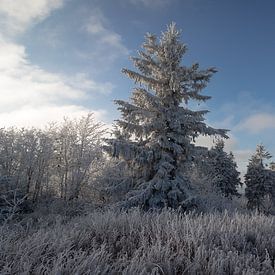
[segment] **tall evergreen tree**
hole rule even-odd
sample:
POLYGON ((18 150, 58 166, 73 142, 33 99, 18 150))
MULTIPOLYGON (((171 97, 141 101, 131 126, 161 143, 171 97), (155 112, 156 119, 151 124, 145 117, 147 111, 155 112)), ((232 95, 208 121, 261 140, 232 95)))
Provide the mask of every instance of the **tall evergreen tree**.
POLYGON ((245 175, 245 183, 246 185, 245 194, 248 200, 247 206, 251 209, 258 208, 256 209, 260 210, 263 203, 265 196, 269 194, 271 189, 272 181, 271 174, 266 168, 265 170, 264 161, 271 158, 270 154, 263 145, 257 145, 256 152, 252 156, 250 160, 247 168, 247 172, 245 175))
POLYGON ((209 167, 208 174, 211 179, 214 186, 217 187, 218 191, 222 193, 225 197, 237 196, 238 194, 237 188, 241 185, 240 178, 240 174, 237 170, 237 165, 234 159, 232 152, 228 153, 224 151, 224 140, 218 139, 214 147, 210 149, 208 163, 207 167, 209 167))
POLYGON ((132 189, 123 203, 125 207, 140 206, 146 209, 168 207, 176 208, 181 206, 186 209, 191 202, 192 186, 185 175, 183 167, 196 153, 196 149, 192 142, 200 135, 216 135, 226 137, 226 130, 212 128, 204 122, 208 110, 192 111, 187 107, 188 101, 205 101, 211 98, 201 93, 217 69, 211 68, 202 71, 197 63, 189 67, 181 65, 182 59, 188 47, 180 41, 180 33, 173 22, 162 35, 159 41, 155 35, 146 34, 143 46, 144 51, 138 51, 138 57, 131 58, 139 73, 125 68, 121 71, 140 86, 134 89, 130 102, 119 100, 115 101, 123 117, 115 123, 117 127, 115 138, 107 140, 106 150, 115 157, 121 158, 127 161, 133 172, 132 183, 132 189))

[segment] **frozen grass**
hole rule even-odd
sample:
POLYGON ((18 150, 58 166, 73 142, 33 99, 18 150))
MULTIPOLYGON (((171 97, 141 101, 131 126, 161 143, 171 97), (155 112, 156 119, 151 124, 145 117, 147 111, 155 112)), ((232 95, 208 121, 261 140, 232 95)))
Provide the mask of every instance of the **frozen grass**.
POLYGON ((269 217, 259 214, 222 213, 199 215, 182 215, 169 211, 164 211, 160 213, 143 213, 137 210, 127 212, 97 211, 85 216, 77 217, 67 221, 64 216, 51 215, 34 222, 30 219, 19 225, 2 226, 0 230, 0 274, 7 274, 214 274, 275 274, 274 264, 275 252, 275 222, 274 217, 269 217))

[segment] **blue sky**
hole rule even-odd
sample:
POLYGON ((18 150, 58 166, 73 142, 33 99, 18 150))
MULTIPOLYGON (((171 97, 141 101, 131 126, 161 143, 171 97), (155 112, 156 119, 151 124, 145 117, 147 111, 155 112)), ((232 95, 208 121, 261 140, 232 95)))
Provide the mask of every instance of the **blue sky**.
MULTIPOLYGON (((227 150, 233 150, 241 170, 244 170, 248 159, 258 143, 263 142, 269 151, 275 155, 275 88, 274 74, 275 54, 275 1, 268 0, 129 0, 0 0, 0 126, 42 126, 49 121, 60 120, 65 116, 77 117, 89 111, 94 111, 96 118, 110 125, 119 115, 112 101, 116 99, 125 99, 129 97, 134 84, 120 73, 123 67, 132 68, 128 56, 135 55, 143 41, 144 34, 149 31, 158 35, 174 20, 182 31, 182 41, 186 43, 189 49, 183 61, 184 65, 199 62, 202 68, 214 66, 219 70, 204 93, 214 97, 205 105, 211 112, 207 117, 207 122, 216 127, 229 128, 231 137, 226 143, 227 150)), ((211 146, 212 139, 201 138, 199 143, 211 146)))

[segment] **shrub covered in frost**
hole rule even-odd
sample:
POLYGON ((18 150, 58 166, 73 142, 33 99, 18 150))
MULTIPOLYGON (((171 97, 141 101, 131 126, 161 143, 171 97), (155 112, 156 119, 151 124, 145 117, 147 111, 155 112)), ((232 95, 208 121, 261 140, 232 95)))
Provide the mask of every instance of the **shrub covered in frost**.
POLYGON ((245 175, 245 183, 246 185, 245 194, 248 200, 247 206, 251 209, 257 208, 260 211, 266 211, 266 202, 274 195, 273 192, 275 184, 274 175, 270 170, 265 169, 264 161, 271 158, 271 155, 266 150, 263 145, 258 145, 255 154, 253 154, 250 160, 247 168, 247 172, 245 175))

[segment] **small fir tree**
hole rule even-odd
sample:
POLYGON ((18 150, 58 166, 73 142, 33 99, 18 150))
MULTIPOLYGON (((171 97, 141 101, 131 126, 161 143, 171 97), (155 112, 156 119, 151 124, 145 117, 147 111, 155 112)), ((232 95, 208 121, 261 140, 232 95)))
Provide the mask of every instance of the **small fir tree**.
POLYGON ((210 128, 204 121, 207 110, 193 111, 188 108, 187 104, 190 100, 199 101, 205 101, 211 98, 200 93, 206 86, 216 69, 210 68, 202 71, 197 63, 189 67, 181 65, 182 59, 187 50, 186 45, 180 42, 180 33, 173 22, 157 41, 156 35, 146 34, 143 46, 144 51, 138 51, 139 57, 132 58, 134 65, 140 72, 125 69, 121 70, 139 86, 134 89, 130 102, 119 100, 115 101, 122 115, 121 119, 117 121, 116 126, 115 138, 107 140, 108 145, 106 149, 112 156, 123 159, 128 163, 132 170, 131 189, 122 204, 126 207, 140 206, 144 209, 168 207, 176 208, 181 206, 186 210, 192 203, 192 185, 187 178, 183 167, 196 153, 196 147, 191 143, 200 135, 216 135, 226 137, 226 130, 210 128))
POLYGON ((265 197, 270 193, 272 179, 271 174, 265 167, 264 161, 271 158, 270 154, 265 148, 262 144, 257 146, 256 151, 254 155, 252 155, 247 168, 247 172, 245 175, 245 185, 246 183, 245 196, 247 197, 248 201, 247 205, 249 209, 256 209, 261 210, 265 197))
POLYGON ((224 151, 224 140, 218 139, 214 147, 211 148, 209 152, 209 156, 207 161, 208 163, 207 167, 209 168, 208 172, 208 176, 211 177, 212 183, 217 189, 220 192, 226 197, 239 196, 237 189, 241 184, 240 177, 240 172, 237 171, 237 165, 234 159, 234 156, 232 152, 228 153, 224 151))

